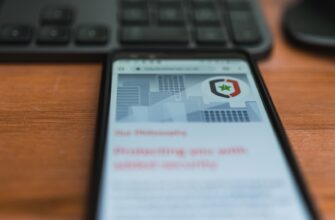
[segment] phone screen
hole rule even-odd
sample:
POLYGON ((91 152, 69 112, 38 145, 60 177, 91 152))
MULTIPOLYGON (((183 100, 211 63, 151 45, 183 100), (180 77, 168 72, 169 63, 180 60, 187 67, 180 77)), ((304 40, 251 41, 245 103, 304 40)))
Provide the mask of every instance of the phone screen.
POLYGON ((214 219, 245 220, 252 219, 277 220, 290 219, 299 220, 311 219, 304 200, 292 173, 259 92, 249 64, 243 59, 222 59, 116 59, 112 65, 112 81, 107 136, 98 202, 97 219, 102 220, 164 220, 170 219, 179 220, 205 220, 214 219))

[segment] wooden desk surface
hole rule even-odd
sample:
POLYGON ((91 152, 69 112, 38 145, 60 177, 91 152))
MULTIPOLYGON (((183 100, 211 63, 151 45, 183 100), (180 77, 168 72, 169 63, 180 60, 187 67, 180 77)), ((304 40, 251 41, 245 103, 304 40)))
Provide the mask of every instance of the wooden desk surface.
MULTIPOLYGON (((89 168, 92 160, 94 133, 97 109, 99 85, 101 74, 101 64, 0 64, 0 219, 12 220, 29 219, 71 219, 83 219, 87 194, 89 168)), ((293 146, 295 152, 320 211, 325 219, 335 219, 335 85, 335 57, 320 56, 290 47, 284 40, 280 28, 280 17, 283 7, 291 0, 262 0, 263 6, 274 36, 274 51, 270 58, 260 63, 261 70, 293 146)))

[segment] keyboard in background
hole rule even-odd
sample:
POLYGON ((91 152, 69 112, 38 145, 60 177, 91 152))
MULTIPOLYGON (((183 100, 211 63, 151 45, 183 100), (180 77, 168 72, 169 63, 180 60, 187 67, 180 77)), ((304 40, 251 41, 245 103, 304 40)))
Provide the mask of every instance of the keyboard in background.
POLYGON ((27 1, 21 0, 3 0, 1 4, 0 19, 0 54, 4 57, 22 57, 49 57, 45 55, 69 55, 73 56, 102 55, 120 48, 181 48, 208 49, 240 48, 248 50, 255 58, 261 58, 267 56, 272 46, 271 36, 267 28, 261 12, 258 0, 117 0, 31 0, 27 1))

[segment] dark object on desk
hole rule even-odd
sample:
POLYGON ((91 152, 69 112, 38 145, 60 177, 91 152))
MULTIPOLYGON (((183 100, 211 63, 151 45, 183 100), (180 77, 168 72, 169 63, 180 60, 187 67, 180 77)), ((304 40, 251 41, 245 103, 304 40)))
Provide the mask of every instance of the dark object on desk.
POLYGON ((298 44, 302 46, 314 48, 320 48, 326 50, 330 50, 335 51, 335 2, 334 0, 306 0, 298 3, 294 5, 289 7, 285 13, 283 23, 285 32, 289 39, 298 44))
POLYGON ((103 55, 120 48, 143 48, 208 49, 218 49, 235 48, 246 49, 256 58, 266 57, 270 52, 272 45, 272 39, 261 12, 258 0, 111 0, 28 0, 3 0, 1 5, 0 22, 0 54, 2 58, 13 59, 20 57, 38 59, 48 57, 47 55, 62 55, 80 56, 87 55, 103 55))

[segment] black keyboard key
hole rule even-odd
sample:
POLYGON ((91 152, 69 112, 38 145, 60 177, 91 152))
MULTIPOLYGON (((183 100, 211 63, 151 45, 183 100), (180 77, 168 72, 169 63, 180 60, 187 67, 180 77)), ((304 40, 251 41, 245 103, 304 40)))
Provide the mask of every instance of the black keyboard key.
POLYGON ((33 29, 31 26, 27 25, 23 25, 7 24, 9 25, 4 25, 0 27, 0 43, 17 44, 27 44, 31 42, 32 41, 33 33, 33 29))
POLYGON ((183 44, 187 44, 189 39, 187 31, 185 27, 123 27, 121 34, 121 43, 144 43, 153 44, 162 43, 183 44))
POLYGON ((159 6, 164 7, 172 6, 177 7, 181 7, 182 5, 182 1, 180 0, 158 0, 158 2, 159 6))
POLYGON ((201 7, 208 6, 206 7, 210 6, 210 7, 214 6, 214 1, 212 0, 192 0, 193 5, 196 7, 201 7))
POLYGON ((40 28, 37 39, 37 42, 40 44, 65 44, 69 43, 70 39, 70 29, 66 27, 58 26, 60 27, 54 26, 46 26, 41 28, 40 28))
POLYGON ((259 42, 261 38, 259 30, 257 25, 251 12, 247 11, 234 11, 230 12, 230 17, 232 30, 233 38, 234 42, 238 44, 255 44, 259 42))
POLYGON ((146 7, 147 5, 147 1, 145 0, 118 0, 121 1, 122 5, 125 6, 133 6, 142 7, 146 7))
POLYGON ((108 28, 104 26, 97 26, 87 25, 85 26, 81 26, 77 29, 76 36, 76 42, 79 44, 103 44, 107 43, 109 34, 108 33, 108 28))
POLYGON ((72 8, 63 6, 64 7, 47 7, 42 10, 40 18, 41 24, 46 25, 69 25, 73 22, 74 18, 74 11, 72 8))
POLYGON ((223 27, 198 27, 196 31, 196 39, 197 43, 202 44, 225 44, 227 40, 226 34, 222 28, 223 27))
POLYGON ((160 8, 158 12, 158 22, 161 24, 184 24, 185 22, 185 17, 181 8, 175 7, 167 7, 163 8, 160 8))
POLYGON ((124 8, 121 13, 122 13, 122 23, 125 24, 147 24, 149 21, 149 17, 147 9, 140 7, 132 7, 130 8, 124 8))
POLYGON ((197 24, 219 24, 220 22, 220 18, 215 8, 209 7, 206 7, 202 8, 198 8, 194 10, 194 22, 197 24))
POLYGON ((227 5, 229 10, 232 11, 249 11, 251 10, 250 5, 250 3, 248 1, 244 0, 230 0, 226 2, 227 5))
POLYGON ((226 3, 226 2, 222 0, 218 0, 217 3, 216 7, 218 7, 218 9, 222 11, 223 10, 227 10, 226 3))

